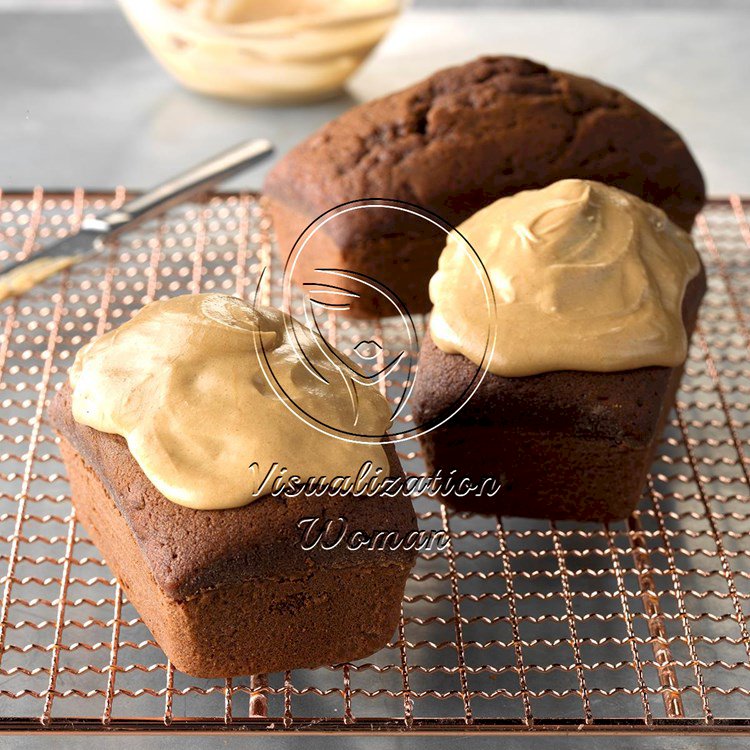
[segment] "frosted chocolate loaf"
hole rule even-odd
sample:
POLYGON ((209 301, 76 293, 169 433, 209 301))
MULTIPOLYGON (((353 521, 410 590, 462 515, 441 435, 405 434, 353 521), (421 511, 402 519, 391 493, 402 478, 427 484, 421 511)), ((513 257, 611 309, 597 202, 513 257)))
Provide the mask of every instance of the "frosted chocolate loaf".
MULTIPOLYGON (((197 295, 153 303, 129 322, 80 351, 70 378, 53 400, 50 413, 68 473, 75 512, 155 638, 176 668, 199 677, 231 676, 319 666, 362 658, 385 646, 397 626, 406 579, 416 556, 416 521, 409 497, 389 492, 345 493, 333 490, 275 495, 247 465, 259 452, 247 443, 242 478, 260 496, 233 497, 234 483, 221 477, 234 469, 226 458, 231 449, 218 449, 214 458, 218 469, 206 488, 185 469, 172 476, 159 465, 159 445, 130 430, 126 438, 82 423, 103 420, 117 430, 134 410, 137 424, 150 429, 150 405, 156 401, 169 405, 169 414, 155 414, 169 465, 183 466, 182 445, 165 437, 173 427, 203 447, 214 449, 226 431, 232 444, 241 440, 220 417, 227 405, 212 384, 231 393, 230 385, 261 389, 256 399, 248 392, 237 401, 237 410, 248 400, 254 417, 244 428, 260 435, 260 444, 272 443, 286 407, 256 379, 252 357, 238 357, 238 342, 252 346, 259 328, 267 337, 269 361, 284 342, 277 311, 263 311, 259 320, 245 317, 245 303, 219 295, 197 295), (200 422, 184 422, 169 392, 176 386, 175 401, 191 401, 200 422), (304 519, 317 519, 317 530, 334 523, 315 544, 317 531, 305 538, 304 519), (198 391, 219 409, 209 420, 197 397, 198 391), (182 367, 179 362, 204 346, 207 356, 182 367), (198 332, 198 341, 183 338, 186 317, 198 332), (221 367, 219 350, 226 352, 234 377, 221 367), (216 352, 200 340, 205 337, 216 343, 216 352), (191 430, 201 426, 210 442, 191 430), (111 386, 100 403, 100 393, 104 385, 111 386), (351 533, 357 532, 356 544, 348 543, 351 533), (129 365, 133 349, 141 355, 129 365), (139 372, 156 374, 140 381, 139 372), (160 381, 157 368, 166 372, 160 381)), ((346 444, 331 443, 293 416, 282 438, 294 454, 315 451, 321 475, 333 479, 326 455, 345 455, 346 444)), ((390 477, 404 476, 392 445, 378 445, 365 449, 390 477)), ((294 364, 289 382, 302 382, 294 364)))
POLYGON ((668 221, 661 211, 613 188, 571 180, 496 202, 464 223, 460 231, 479 240, 496 295, 496 349, 484 359, 485 377, 465 407, 453 415, 456 401, 476 377, 487 333, 482 327, 483 309, 471 282, 472 271, 461 255, 460 244, 449 241, 430 288, 435 306, 420 353, 419 373, 412 399, 416 425, 445 424, 420 436, 429 472, 456 470, 479 484, 490 475, 503 485, 497 495, 448 496, 444 500, 458 509, 482 513, 601 522, 628 516, 636 506, 682 376, 688 343, 706 287, 705 273, 688 235, 668 221))
MULTIPOLYGON (((410 88, 358 106, 326 125, 286 155, 269 174, 263 188, 273 215, 279 252, 284 259, 309 223, 336 205, 362 198, 391 198, 423 206, 454 225, 503 196, 570 177, 596 180, 617 186, 665 210, 675 224, 689 230, 705 198, 703 178, 687 146, 672 128, 621 92, 597 82, 514 57, 484 57, 461 66, 445 69, 410 88)), ((378 280, 398 296, 412 314, 429 310, 428 284, 446 235, 425 221, 389 209, 351 211, 325 224, 298 259, 298 278, 303 284, 314 280, 316 268, 336 268, 354 271, 378 280)), ((382 297, 338 279, 360 297, 343 299, 352 315, 363 316, 394 314, 382 297)))
MULTIPOLYGON (((343 543, 330 550, 302 550, 299 522, 302 518, 346 519, 349 530, 361 530, 371 536, 381 529, 395 530, 402 538, 417 527, 409 499, 372 497, 365 499, 334 497, 281 499, 269 496, 235 509, 197 511, 172 503, 154 488, 132 457, 123 438, 77 424, 72 417, 69 385, 53 401, 51 412, 71 486, 74 509, 78 517, 154 637, 177 669, 198 677, 224 677, 321 666, 364 658, 387 644, 398 623, 405 582, 416 556, 413 549, 350 549, 343 543)), ((393 477, 402 472, 394 452, 389 448, 393 477)))

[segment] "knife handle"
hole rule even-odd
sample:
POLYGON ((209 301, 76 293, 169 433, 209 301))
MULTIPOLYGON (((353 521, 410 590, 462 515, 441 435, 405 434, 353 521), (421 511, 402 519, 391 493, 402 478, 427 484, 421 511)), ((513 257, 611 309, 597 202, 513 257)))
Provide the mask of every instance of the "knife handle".
POLYGON ((273 153, 273 146, 267 139, 255 139, 234 147, 161 184, 149 191, 129 201, 117 210, 104 213, 94 218, 83 221, 80 229, 97 231, 109 234, 123 231, 141 222, 148 217, 161 213, 170 207, 236 174, 273 153))

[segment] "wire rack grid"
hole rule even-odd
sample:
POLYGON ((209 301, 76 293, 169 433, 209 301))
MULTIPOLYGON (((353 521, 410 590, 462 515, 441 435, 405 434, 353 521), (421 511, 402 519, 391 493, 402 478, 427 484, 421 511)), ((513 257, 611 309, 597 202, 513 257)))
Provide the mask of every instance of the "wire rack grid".
MULTIPOLYGON (((270 222, 256 194, 220 194, 172 210, 166 216, 112 242, 105 253, 0 306, 0 585, 0 729, 278 730, 371 732, 554 731, 575 728, 593 733, 686 730, 697 732, 740 731, 750 726, 750 408, 750 224, 740 197, 712 201, 697 221, 695 237, 709 272, 709 285, 683 383, 638 509, 627 521, 610 525, 558 523, 457 514, 424 497, 415 501, 421 528, 447 531, 450 543, 445 551, 422 553, 408 581, 399 626, 388 646, 367 660, 322 669, 221 680, 195 679, 173 670, 72 512, 64 469, 45 410, 81 343, 125 321, 144 304, 162 296, 201 290, 250 296, 264 267, 263 302, 280 301, 270 222)), ((38 244, 74 230, 84 216, 124 202, 126 193, 48 193, 38 189, 30 194, 0 194, 0 263, 30 253, 38 244)), ((380 340, 388 353, 388 321, 374 324, 329 318, 330 332, 345 351, 364 338, 380 340)), ((416 441, 397 446, 408 474, 425 470, 416 441)))

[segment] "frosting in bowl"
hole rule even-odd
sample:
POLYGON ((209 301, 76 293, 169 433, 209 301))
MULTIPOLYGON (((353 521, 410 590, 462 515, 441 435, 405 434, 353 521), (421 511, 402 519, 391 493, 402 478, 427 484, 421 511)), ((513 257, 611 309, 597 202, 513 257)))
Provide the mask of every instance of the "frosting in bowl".
POLYGON ((128 18, 155 55, 174 76, 189 88, 208 94, 251 102, 276 103, 310 101, 330 96, 339 90, 388 31, 401 7, 397 0, 146 0, 119 0, 128 18))
POLYGON ((277 309, 252 305, 237 298, 219 294, 182 295, 148 304, 127 323, 80 348, 70 372, 74 420, 100 431, 124 436, 133 456, 149 480, 170 501, 196 509, 216 509, 242 506, 258 498, 268 472, 277 464, 276 474, 286 479, 296 476, 303 483, 311 479, 345 477, 341 487, 351 486, 362 466, 371 461, 371 471, 388 475, 389 461, 378 439, 364 440, 356 436, 385 434, 392 416, 387 401, 376 388, 363 386, 341 362, 349 363, 341 353, 333 357, 318 335, 277 309), (353 435, 351 440, 335 436, 333 432, 353 435), (316 422, 331 429, 317 429, 316 422))
POLYGON ((480 278, 469 262, 462 242, 456 233, 450 234, 429 287, 434 307, 430 322, 431 335, 437 346, 448 353, 462 354, 477 364, 483 363, 489 326, 494 323, 496 334, 494 349, 484 363, 493 374, 512 377, 559 370, 614 371, 657 365, 674 366, 685 360, 688 343, 681 312, 686 285, 700 272, 700 260, 689 235, 670 221, 663 211, 621 190, 593 181, 567 179, 538 190, 525 191, 499 200, 473 215, 457 229, 475 248, 487 271, 495 297, 494 320, 488 320, 480 278))

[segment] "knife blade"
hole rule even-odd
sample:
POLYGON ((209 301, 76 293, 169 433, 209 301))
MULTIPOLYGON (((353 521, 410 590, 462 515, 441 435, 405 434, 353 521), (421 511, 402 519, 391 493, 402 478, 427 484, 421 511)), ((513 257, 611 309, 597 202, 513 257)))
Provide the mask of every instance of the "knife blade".
POLYGON ((267 139, 255 139, 234 147, 157 186, 151 190, 127 202, 121 207, 82 221, 78 231, 33 253, 21 260, 11 263, 0 269, 0 300, 21 294, 36 284, 52 275, 101 251, 105 240, 132 228, 148 218, 152 217, 257 163, 273 154, 273 146, 267 139))

